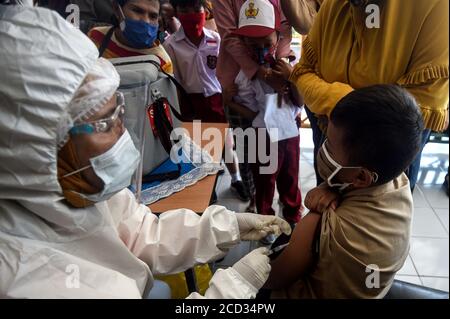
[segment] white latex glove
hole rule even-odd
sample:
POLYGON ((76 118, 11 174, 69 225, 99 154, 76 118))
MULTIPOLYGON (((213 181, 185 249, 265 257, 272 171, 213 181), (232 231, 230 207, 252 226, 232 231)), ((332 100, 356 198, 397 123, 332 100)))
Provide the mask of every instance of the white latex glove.
POLYGON ((271 268, 270 264, 270 260, 268 256, 269 251, 266 247, 262 247, 253 251, 244 257, 234 265, 232 267, 235 271, 241 275, 248 283, 258 290, 262 288, 269 276, 271 268))
POLYGON ((286 235, 290 235, 292 231, 290 225, 284 220, 276 216, 272 216, 262 215, 247 213, 236 213, 236 216, 238 223, 240 233, 240 237, 242 241, 254 241, 259 240, 265 237, 270 234, 277 236, 281 235, 281 233, 285 233, 286 235))

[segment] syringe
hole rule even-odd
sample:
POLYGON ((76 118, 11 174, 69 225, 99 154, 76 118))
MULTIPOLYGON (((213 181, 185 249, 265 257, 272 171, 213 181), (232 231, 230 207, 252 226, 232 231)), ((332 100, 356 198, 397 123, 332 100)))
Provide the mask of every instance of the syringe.
POLYGON ((290 244, 288 243, 281 245, 274 248, 269 251, 269 256, 278 252, 282 250, 288 246, 290 244))

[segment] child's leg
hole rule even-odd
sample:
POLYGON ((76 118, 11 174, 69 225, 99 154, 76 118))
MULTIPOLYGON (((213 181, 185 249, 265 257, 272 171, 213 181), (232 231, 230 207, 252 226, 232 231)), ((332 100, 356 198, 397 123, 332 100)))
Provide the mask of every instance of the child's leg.
POLYGON ((302 198, 298 183, 299 171, 300 149, 299 142, 300 144, 300 136, 279 142, 279 152, 285 153, 284 154, 283 162, 279 162, 280 170, 277 179, 277 186, 280 196, 280 200, 283 205, 283 216, 288 222, 297 223, 300 219, 304 209, 302 205, 302 198))
POLYGON ((228 130, 228 135, 226 139, 225 151, 226 155, 226 165, 229 172, 231 176, 231 188, 236 192, 238 197, 243 201, 250 201, 250 196, 247 189, 248 178, 245 170, 241 168, 241 165, 236 152, 234 150, 234 142, 232 130, 228 130))
POLYGON ((246 162, 242 163, 239 163, 239 171, 246 190, 248 194, 250 197, 254 195, 254 185, 253 176, 250 165, 246 162))
MULTIPOLYGON (((272 206, 275 190, 275 185, 280 165, 280 156, 283 156, 278 148, 278 164, 277 171, 272 174, 261 173, 260 168, 269 165, 269 163, 263 164, 260 161, 257 154, 256 159, 256 163, 251 165, 253 173, 254 183, 256 191, 255 197, 255 201, 258 214, 267 215, 275 215, 275 212, 272 206)), ((270 139, 266 132, 266 152, 270 151, 270 139)), ((263 133, 257 130, 256 136, 258 142, 260 139, 259 135, 263 133)), ((259 152, 258 147, 258 143, 256 143, 256 154, 260 153, 259 152)))
MULTIPOLYGON (((254 201, 255 193, 255 188, 252 169, 249 160, 249 143, 247 139, 240 138, 236 138, 236 153, 238 157, 239 165, 239 169, 243 183, 250 199, 250 203, 246 211, 251 212, 255 212, 255 205, 254 201)), ((248 129, 253 130, 253 128, 247 128, 248 129)), ((244 131, 246 129, 242 128, 244 131)))
POLYGON ((267 215, 275 215, 275 212, 272 206, 275 190, 276 174, 261 174, 259 170, 262 165, 258 163, 250 165, 252 166, 255 187, 256 191, 255 198, 256 209, 258 214, 267 215))
POLYGON ((227 132, 227 136, 225 138, 225 150, 224 154, 225 160, 225 164, 232 178, 232 183, 242 179, 241 178, 239 174, 238 161, 237 156, 234 150, 234 143, 233 139, 232 130, 229 129, 227 132))
MULTIPOLYGON (((232 133, 231 137, 231 141, 236 148, 234 154, 237 158, 240 176, 245 189, 245 191, 250 201, 250 205, 247 211, 252 211, 253 205, 252 204, 255 192, 253 176, 248 160, 248 141, 246 141, 241 138, 236 138, 232 133)), ((241 129, 244 131, 248 128, 251 123, 249 123, 237 114, 228 114, 228 117, 230 125, 233 129, 241 129)))

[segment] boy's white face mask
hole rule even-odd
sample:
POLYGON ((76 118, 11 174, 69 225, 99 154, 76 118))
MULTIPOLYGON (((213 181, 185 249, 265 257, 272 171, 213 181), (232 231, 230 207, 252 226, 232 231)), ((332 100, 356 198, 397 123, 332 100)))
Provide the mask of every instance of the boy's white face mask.
MULTIPOLYGON (((327 146, 327 139, 323 144, 318 153, 317 158, 318 173, 323 179, 327 181, 329 187, 338 188, 341 192, 350 187, 354 183, 333 183, 333 178, 343 169, 361 169, 364 167, 357 167, 343 166, 336 162, 331 156, 328 151, 327 146)), ((379 177, 377 173, 373 173, 373 183, 377 182, 379 177)))

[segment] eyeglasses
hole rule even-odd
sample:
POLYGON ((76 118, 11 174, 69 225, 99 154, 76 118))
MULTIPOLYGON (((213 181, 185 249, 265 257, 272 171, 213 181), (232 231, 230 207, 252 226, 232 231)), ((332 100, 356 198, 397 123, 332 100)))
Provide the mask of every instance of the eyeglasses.
POLYGON ((94 121, 82 123, 75 126, 70 130, 70 134, 73 135, 85 134, 104 133, 109 132, 115 125, 118 119, 122 122, 125 114, 125 99, 123 93, 119 92, 116 92, 116 104, 117 106, 113 114, 109 117, 94 121))

